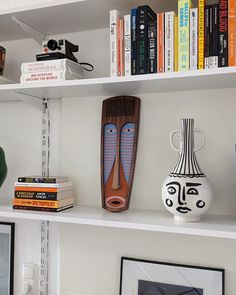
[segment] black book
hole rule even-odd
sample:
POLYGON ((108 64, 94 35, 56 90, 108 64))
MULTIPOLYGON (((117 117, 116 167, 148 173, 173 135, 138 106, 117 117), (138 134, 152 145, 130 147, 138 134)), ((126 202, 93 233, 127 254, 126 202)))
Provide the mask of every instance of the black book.
POLYGON ((206 5, 205 7, 205 11, 204 28, 204 57, 205 57, 204 61, 205 65, 205 69, 209 69, 209 65, 210 47, 210 41, 209 37, 210 33, 209 20, 209 5, 206 5))
POLYGON ((137 39, 137 74, 146 74, 149 72, 148 45, 148 26, 151 22, 155 22, 157 19, 156 13, 147 5, 143 5, 145 6, 139 6, 137 9, 137 39))
POLYGON ((228 65, 228 0, 219 0, 219 67, 227 67, 228 65))
POLYGON ((148 25, 148 73, 157 73, 157 21, 151 21, 148 25))
POLYGON ((213 38, 212 36, 213 51, 212 58, 213 68, 217 68, 218 67, 218 63, 219 47, 219 4, 214 4, 213 7, 213 38))
POLYGON ((137 75, 137 41, 136 43, 137 35, 136 37, 137 29, 137 10, 138 9, 134 8, 132 9, 131 10, 131 75, 137 75))
POLYGON ((51 208, 37 207, 23 206, 17 205, 13 205, 13 209, 24 210, 38 211, 47 212, 60 212, 74 207, 74 205, 69 205, 58 208, 51 208))

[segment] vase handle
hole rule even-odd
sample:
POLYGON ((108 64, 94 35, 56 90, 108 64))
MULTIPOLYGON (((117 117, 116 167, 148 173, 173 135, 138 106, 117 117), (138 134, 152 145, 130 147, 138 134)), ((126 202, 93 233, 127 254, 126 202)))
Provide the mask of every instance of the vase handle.
POLYGON ((202 142, 199 146, 194 149, 196 151, 194 152, 201 150, 203 147, 205 143, 205 132, 203 130, 199 129, 194 129, 194 132, 199 133, 202 135, 202 142))
POLYGON ((179 130, 175 130, 170 133, 169 141, 170 139, 170 144, 173 150, 176 150, 174 151, 178 152, 181 150, 175 146, 174 143, 173 138, 175 134, 180 133, 180 131, 179 130))

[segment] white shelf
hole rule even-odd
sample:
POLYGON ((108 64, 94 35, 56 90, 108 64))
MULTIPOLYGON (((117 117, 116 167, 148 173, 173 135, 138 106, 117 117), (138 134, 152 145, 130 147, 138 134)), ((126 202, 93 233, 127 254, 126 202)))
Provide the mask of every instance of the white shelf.
MULTIPOLYGON (((76 0, 53 0, 49 1, 44 1, 40 4, 30 4, 26 6, 20 6, 1 11, 0 14, 0 40, 3 41, 15 40, 25 38, 29 38, 29 36, 24 32, 13 22, 11 17, 13 15, 32 26, 39 31, 50 35, 77 32, 85 30, 104 28, 108 28, 109 24, 109 11, 112 9, 117 9, 120 11, 121 15, 128 14, 131 8, 136 7, 143 4, 143 1, 139 0, 76 0)), ((157 0, 147 0, 145 3, 150 5, 155 11, 164 11, 164 9, 176 9, 175 1, 169 1, 169 4, 156 1, 157 0)))
POLYGON ((102 96, 123 95, 135 95, 147 93, 169 92, 213 89, 232 88, 236 88, 236 67, 228 67, 215 69, 180 72, 157 74, 142 75, 126 77, 117 77, 113 78, 109 77, 105 78, 99 78, 61 81, 57 82, 38 82, 19 84, 0 85, 0 98, 5 100, 14 96, 14 93, 22 93, 31 96, 43 98, 58 98, 62 97, 66 98, 73 97, 84 97, 93 96, 98 97, 102 96))
POLYGON ((5 217, 15 219, 40 220, 47 220, 53 222, 97 226, 117 228, 137 230, 152 231, 165 233, 180 234, 211 237, 219 238, 236 239, 236 217, 229 216, 207 215, 201 222, 195 223, 176 223, 173 217, 167 213, 159 211, 129 209, 128 211, 120 213, 111 213, 101 208, 84 206, 80 206, 58 213, 43 212, 19 210, 14 210, 9 206, 0 206, 0 217, 5 217))

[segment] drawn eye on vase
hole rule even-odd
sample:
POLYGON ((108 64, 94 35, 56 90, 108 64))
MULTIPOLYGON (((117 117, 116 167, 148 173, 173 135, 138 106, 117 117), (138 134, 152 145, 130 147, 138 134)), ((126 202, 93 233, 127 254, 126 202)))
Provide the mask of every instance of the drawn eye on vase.
POLYGON ((1 187, 6 177, 7 173, 7 167, 6 163, 4 150, 0 147, 0 187, 1 187))
POLYGON ((172 131, 170 135, 170 144, 173 149, 178 152, 178 156, 177 161, 172 171, 166 179, 162 187, 162 199, 166 209, 172 213, 177 221, 190 222, 201 221, 201 216, 207 212, 212 202, 212 191, 210 183, 208 179, 199 166, 196 156, 196 152, 203 148, 205 141, 205 135, 203 131, 199 129, 194 129, 194 119, 181 119, 180 130, 172 131), (199 146, 195 148, 194 141, 194 133, 199 132, 202 137, 202 142, 199 146), (178 149, 174 144, 173 139, 175 134, 180 133, 180 146, 178 149))
POLYGON ((101 158, 101 173, 102 195, 102 204, 103 208, 113 212, 119 212, 128 209, 129 205, 133 179, 136 155, 138 134, 140 107, 140 99, 136 97, 124 96, 120 96, 116 97, 110 98, 103 102, 102 121, 101 158))

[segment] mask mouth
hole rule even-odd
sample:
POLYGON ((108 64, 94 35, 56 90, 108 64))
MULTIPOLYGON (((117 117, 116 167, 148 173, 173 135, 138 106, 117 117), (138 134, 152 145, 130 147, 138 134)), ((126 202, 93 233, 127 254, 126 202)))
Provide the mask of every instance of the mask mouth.
POLYGON ((124 207, 126 203, 126 199, 124 197, 118 196, 111 196, 106 199, 106 203, 107 207, 119 209, 124 207))
POLYGON ((181 213, 185 214, 193 210, 189 209, 191 208, 185 207, 177 207, 176 210, 181 213))

